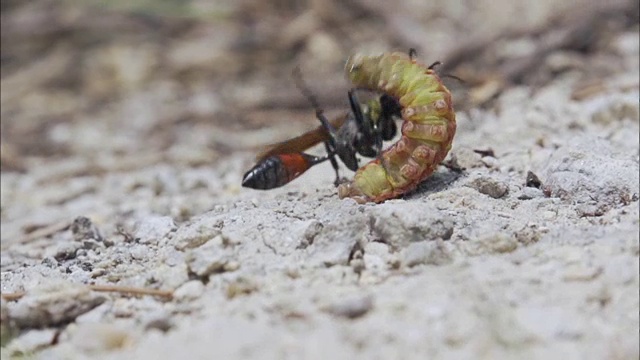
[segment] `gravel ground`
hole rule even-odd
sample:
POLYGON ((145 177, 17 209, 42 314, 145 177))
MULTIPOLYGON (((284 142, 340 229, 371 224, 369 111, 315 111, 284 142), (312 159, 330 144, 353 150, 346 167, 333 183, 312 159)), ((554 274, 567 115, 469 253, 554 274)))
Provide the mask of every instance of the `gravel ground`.
MULTIPOLYGON (((219 128, 225 119, 208 124, 162 121, 174 85, 158 82, 101 112, 67 102, 66 93, 58 93, 53 112, 87 112, 73 121, 52 121, 43 129, 26 120, 37 118, 52 100, 19 88, 21 75, 3 75, 2 87, 11 86, 12 94, 3 95, 3 125, 24 135, 7 141, 3 136, 3 168, 1 181, 2 225, 1 281, 3 294, 26 292, 18 299, 2 298, 3 357, 58 359, 522 359, 634 359, 640 358, 639 195, 639 37, 637 30, 617 33, 612 40, 619 66, 601 84, 603 90, 577 100, 573 91, 581 86, 581 72, 564 71, 542 86, 514 85, 499 94, 491 108, 458 112, 458 130, 450 156, 465 170, 459 173, 443 167, 416 190, 397 200, 365 205, 337 198, 330 164, 319 165, 284 188, 263 192, 240 188, 240 180, 256 153, 245 146, 270 131, 296 134, 313 124, 311 110, 304 110, 309 123, 276 123, 273 130, 219 128), (173 297, 98 291, 97 285, 113 285, 167 291, 173 297), (9 156, 24 144, 35 153, 13 164, 9 156), (24 123, 4 120, 27 108, 24 123), (38 154, 37 144, 56 149, 51 157, 38 154), (164 145, 169 132, 173 143, 164 145)), ((198 88, 221 102, 215 105, 195 99, 184 100, 195 119, 219 112, 227 100, 198 88)), ((62 55, 53 51, 45 63, 32 65, 30 72, 53 65, 62 55)), ((260 112, 251 112, 247 119, 260 118, 260 112)), ((86 86, 101 94, 99 84, 86 86)))

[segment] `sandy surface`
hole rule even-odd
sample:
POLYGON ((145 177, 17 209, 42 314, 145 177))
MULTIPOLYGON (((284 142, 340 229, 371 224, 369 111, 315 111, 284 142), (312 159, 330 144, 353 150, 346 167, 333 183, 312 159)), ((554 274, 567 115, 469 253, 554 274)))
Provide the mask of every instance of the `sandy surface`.
MULTIPOLYGON (((59 93, 56 111, 88 111, 72 122, 52 122, 46 129, 47 146, 66 145, 56 156, 24 156, 15 170, 3 170, 1 181, 2 222, 1 293, 27 292, 20 300, 2 300, 3 355, 53 359, 588 359, 639 359, 639 146, 638 29, 617 34, 611 43, 618 50, 616 70, 603 81, 604 90, 579 101, 571 97, 581 79, 581 71, 563 72, 541 86, 513 86, 499 95, 493 107, 458 113, 458 130, 450 156, 467 170, 459 174, 443 167, 420 187, 403 198, 376 205, 337 199, 331 167, 323 163, 284 188, 263 192, 240 188, 241 175, 252 165, 253 150, 237 149, 266 133, 253 130, 224 131, 197 121, 187 126, 171 123, 172 146, 162 145, 167 133, 153 130, 175 103, 188 104, 191 113, 209 115, 225 105, 204 105, 196 99, 176 100, 169 95, 174 85, 159 82, 117 102, 112 109, 95 112, 65 102, 67 94, 59 93), (92 291, 84 284, 101 284, 173 291, 173 299, 92 291), (525 186, 529 170, 538 176, 542 187, 525 186), (493 156, 473 151, 491 149, 493 156), (111 116, 114 112, 137 117, 111 116)), ((3 105, 19 103, 29 120, 44 112, 37 93, 19 100, 20 72, 3 78, 3 86, 17 86, 12 96, 3 94, 3 105)), ((273 126, 294 136, 313 122, 311 110, 304 109, 309 123, 273 126)), ((33 134, 29 121, 10 125, 33 134)))

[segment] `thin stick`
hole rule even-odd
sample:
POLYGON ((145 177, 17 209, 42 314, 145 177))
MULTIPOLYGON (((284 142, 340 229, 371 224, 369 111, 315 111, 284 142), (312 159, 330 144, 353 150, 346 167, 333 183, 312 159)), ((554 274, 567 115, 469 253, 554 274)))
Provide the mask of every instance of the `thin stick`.
MULTIPOLYGON (((114 292, 122 294, 143 295, 155 296, 168 298, 172 298, 173 294, 173 291, 165 290, 140 288, 119 286, 117 285, 86 285, 90 290, 98 292, 114 292)), ((17 300, 21 298, 27 294, 24 290, 19 292, 7 293, 2 293, 1 296, 4 300, 9 301, 13 301, 17 300)))
POLYGON ((6 293, 2 293, 1 296, 4 300, 9 301, 14 301, 19 299, 23 297, 26 293, 27 292, 22 291, 20 292, 6 293))
POLYGON ((165 297, 169 298, 173 297, 173 291, 168 290, 152 289, 136 288, 123 286, 113 285, 89 285, 89 288, 94 291, 103 292, 115 292, 123 294, 143 295, 147 295, 165 297))
POLYGON ((15 244, 26 244, 42 238, 47 237, 59 232, 67 230, 72 223, 68 221, 62 221, 57 223, 56 223, 43 227, 15 240, 11 240, 7 241, 1 243, 0 248, 4 249, 9 246, 15 244))
POLYGON ((173 291, 156 289, 140 288, 119 286, 117 285, 87 285, 91 290, 99 292, 115 292, 125 294, 142 295, 146 295, 164 297, 171 298, 173 295, 173 291))

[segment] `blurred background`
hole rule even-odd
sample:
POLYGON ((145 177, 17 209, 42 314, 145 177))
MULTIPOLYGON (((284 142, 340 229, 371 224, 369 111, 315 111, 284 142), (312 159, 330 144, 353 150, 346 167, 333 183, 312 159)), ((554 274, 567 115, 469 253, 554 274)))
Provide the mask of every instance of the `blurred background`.
MULTIPOLYGON (((53 181, 121 172, 162 164, 180 168, 215 168, 222 181, 210 186, 238 192, 241 172, 252 165, 252 156, 259 147, 301 133, 316 125, 312 108, 292 83, 291 71, 300 65, 304 77, 327 111, 340 111, 347 108, 347 84, 342 72, 345 59, 354 52, 406 51, 414 46, 422 62, 430 63, 440 59, 444 64, 439 71, 463 78, 455 104, 458 109, 491 109, 493 99, 509 86, 526 84, 534 88, 565 72, 574 72, 582 79, 574 94, 577 99, 599 90, 599 82, 617 71, 637 64, 625 64, 619 52, 637 51, 636 38, 612 41, 618 33, 638 30, 638 1, 622 0, 604 2, 578 0, 560 2, 549 0, 405 1, 359 0, 347 2, 331 0, 216 1, 188 0, 101 1, 51 0, 23 1, 7 0, 1 1, 1 135, 3 175, 33 173, 41 186, 53 181)), ((11 196, 3 194, 3 206, 11 196)))

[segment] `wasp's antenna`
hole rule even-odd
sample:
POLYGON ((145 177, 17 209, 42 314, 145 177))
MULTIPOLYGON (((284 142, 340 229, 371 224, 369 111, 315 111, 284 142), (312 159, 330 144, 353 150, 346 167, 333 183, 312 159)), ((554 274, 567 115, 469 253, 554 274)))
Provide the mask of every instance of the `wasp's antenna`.
POLYGON ((315 96, 309 88, 303 79, 301 70, 299 66, 296 66, 292 72, 292 76, 295 82, 296 86, 309 101, 316 112, 323 112, 315 96))

